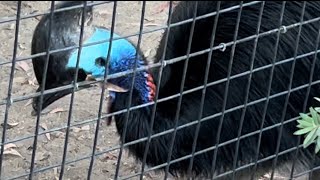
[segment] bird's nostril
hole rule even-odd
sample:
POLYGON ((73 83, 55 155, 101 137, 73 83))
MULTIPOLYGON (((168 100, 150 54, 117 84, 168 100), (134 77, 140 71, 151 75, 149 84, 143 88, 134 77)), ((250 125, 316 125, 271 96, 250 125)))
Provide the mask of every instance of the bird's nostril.
POLYGON ((105 59, 102 57, 100 57, 96 59, 95 62, 96 65, 104 67, 105 65, 105 59))

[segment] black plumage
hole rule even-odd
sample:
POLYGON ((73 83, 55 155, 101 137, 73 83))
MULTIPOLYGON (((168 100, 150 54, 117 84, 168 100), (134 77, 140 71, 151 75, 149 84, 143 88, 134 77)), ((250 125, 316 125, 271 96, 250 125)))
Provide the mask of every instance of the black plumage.
MULTIPOLYGON (((76 72, 76 68, 64 68, 68 62, 68 59, 71 53, 74 49, 65 50, 61 51, 60 49, 62 49, 79 45, 81 22, 83 7, 73 9, 54 13, 51 31, 50 50, 60 50, 50 54, 45 86, 45 90, 51 89, 70 84, 74 80, 74 76, 76 72)), ((46 53, 49 46, 48 35, 49 37, 49 29, 50 13, 41 18, 35 29, 32 40, 31 54, 34 55, 40 53, 46 53)), ((35 75, 39 85, 37 92, 41 92, 41 86, 43 78, 43 73, 45 69, 45 63, 48 56, 44 55, 32 59, 33 66, 35 75)), ((42 110, 58 99, 71 93, 73 89, 69 89, 47 94, 43 96, 42 110)), ((65 1, 55 6, 55 10, 78 5, 82 5, 84 1, 65 1)), ((85 21, 90 27, 92 20, 92 7, 87 5, 86 10, 85 21)), ((33 108, 34 110, 32 114, 35 115, 38 110, 40 96, 38 96, 33 99, 33 108)), ((80 68, 78 72, 78 82, 84 81, 87 76, 86 72, 80 68)), ((92 33, 90 28, 85 28, 84 38, 92 33)), ((89 86, 83 86, 79 89, 82 89, 89 86)))
MULTIPOLYGON (((298 116, 303 110, 305 98, 307 98, 306 110, 316 104, 312 97, 319 96, 320 88, 319 84, 312 85, 308 95, 306 87, 290 92, 287 107, 285 104, 289 86, 293 59, 280 63, 283 60, 294 57, 296 43, 298 38, 299 26, 294 26, 281 33, 275 61, 279 63, 274 68, 271 90, 263 128, 270 127, 281 122, 283 118, 287 120, 298 116), (287 109, 283 117, 283 108, 287 109), (274 95, 281 92, 285 92, 277 96, 274 95)), ((248 99, 251 102, 267 97, 271 66, 275 52, 277 33, 270 33, 258 39, 253 68, 262 68, 253 73, 248 99)), ((221 116, 211 118, 201 123, 195 151, 199 151, 236 138, 238 135, 243 108, 224 113, 219 143, 217 139, 221 116)), ((193 170, 194 175, 205 176, 211 176, 212 164, 215 164, 215 173, 219 174, 232 169, 236 150, 236 141, 218 147, 216 162, 213 162, 214 150, 207 151, 194 157, 193 170)), ((281 141, 279 152, 295 147, 299 138, 293 134, 296 129, 297 122, 292 121, 283 125, 282 133, 280 135, 280 125, 263 131, 258 156, 259 160, 274 155, 276 152, 278 137, 281 141)), ((172 27, 169 34, 167 48, 165 44, 167 30, 163 35, 155 58, 158 63, 166 47, 165 61, 166 60, 186 55, 190 31, 192 22, 186 24, 172 27)), ((159 68, 151 69, 151 73, 157 86, 161 86, 159 92, 159 99, 179 93, 181 83, 183 75, 184 61, 165 66, 162 74, 161 85, 157 84, 159 68)), ((152 105, 130 111, 124 143, 147 137, 151 123, 152 105)), ((153 134, 174 128, 178 97, 173 99, 158 103, 152 131, 153 134)), ((232 42, 234 37, 239 8, 226 12, 220 13, 217 25, 214 46, 224 43, 232 42)), ((184 91, 204 84, 208 52, 190 58, 186 76, 184 91)), ((208 117, 222 111, 226 89, 226 80, 215 85, 207 87, 206 92, 202 117, 208 117)), ((153 166, 167 162, 170 142, 173 136, 173 132, 151 139, 146 161, 148 165, 153 166)), ((196 20, 191 50, 191 53, 209 48, 215 16, 196 20)), ((197 120, 200 109, 202 89, 194 92, 183 95, 179 117, 178 126, 197 120)), ((237 40, 255 35, 258 22, 261 3, 243 7, 241 14, 237 40)), ((250 70, 251 57, 254 49, 254 39, 236 44, 231 72, 231 76, 245 72, 250 70)), ((208 83, 227 78, 232 46, 228 46, 225 51, 213 51, 208 79, 208 83)), ((172 160, 191 154, 196 130, 196 124, 178 130, 173 144, 172 160)), ((242 76, 232 78, 229 85, 225 110, 244 104, 249 73, 242 76)), ((283 1, 266 1, 264 7, 260 30, 261 34, 280 27, 280 15, 283 1)), ((246 109, 241 135, 244 135, 259 130, 263 119, 263 113, 266 100, 249 105, 246 109)), ((318 20, 302 25, 297 55, 314 52, 320 25, 318 20)), ((240 139, 236 168, 251 163, 255 162, 259 137, 259 133, 240 139)), ((296 59, 291 90, 305 84, 308 85, 313 62, 315 56, 311 54, 296 59)), ((296 159, 298 163, 308 169, 313 166, 311 162, 314 150, 313 145, 306 149, 300 149, 298 157, 293 150, 278 156, 277 167, 296 159)), ((300 22, 303 2, 286 2, 282 25, 286 26, 300 22)), ((175 8, 172 15, 172 23, 192 18, 196 2, 180 2, 175 8)), ((320 3, 315 1, 306 2, 306 7, 303 19, 305 21, 317 18, 320 13, 320 3)), ((111 112, 126 109, 129 96, 129 92, 124 93, 117 93, 111 108, 111 112)), ((200 0, 197 4, 197 16, 217 11, 217 1, 206 2, 200 0)), ((189 159, 170 164, 170 173, 175 174, 186 174, 189 166, 189 159)), ((129 151, 139 160, 143 160, 147 141, 128 146, 129 151)), ((114 116, 118 133, 122 137, 125 124, 126 113, 114 116)), ((258 164, 256 175, 261 175, 271 170, 273 158, 258 164)), ((141 105, 140 89, 133 89, 132 106, 141 105)), ((316 58, 313 81, 318 81, 320 77, 320 61, 316 58)), ((224 9, 241 4, 240 2, 223 1, 220 9, 224 9)), ((315 166, 320 165, 318 155, 315 159, 315 166)), ((245 168, 242 173, 250 173, 245 168)), ((236 179, 240 179, 240 174, 237 174, 236 179)))
MULTIPOLYGON (((303 24, 299 38, 299 26, 300 18, 302 12, 303 2, 286 2, 281 26, 292 26, 280 34, 278 47, 276 52, 277 40, 277 30, 280 25, 280 16, 283 2, 277 1, 267 1, 264 6, 260 30, 260 34, 275 30, 275 32, 265 34, 258 39, 253 67, 252 78, 248 96, 248 106, 242 119, 243 108, 225 112, 220 130, 221 116, 212 116, 230 108, 237 107, 245 103, 251 60, 254 50, 254 38, 236 44, 231 68, 229 69, 232 46, 226 47, 225 51, 213 50, 207 83, 218 82, 207 87, 202 114, 207 120, 201 123, 195 151, 200 151, 224 142, 219 148, 215 159, 215 150, 206 151, 194 157, 192 171, 194 175, 209 177, 213 168, 216 175, 233 169, 236 156, 236 168, 255 162, 257 153, 259 160, 270 157, 268 161, 264 161, 258 164, 256 176, 262 175, 271 169, 278 143, 279 136, 281 141, 279 148, 279 152, 293 148, 297 145, 298 137, 293 134, 297 124, 294 120, 284 124, 282 131, 280 126, 271 127, 286 120, 296 117, 311 106, 317 105, 312 97, 319 96, 320 86, 316 83, 312 85, 308 93, 308 85, 313 67, 315 49, 320 26, 317 20, 303 24), (264 109, 269 88, 272 65, 275 56, 275 64, 267 110, 264 119, 264 109), (237 152, 237 141, 230 142, 238 137, 239 129, 241 135, 252 134, 239 140, 239 148, 237 152), (228 89, 226 81, 222 81, 228 74, 231 69, 231 76, 243 74, 230 79, 228 89), (258 154, 259 131, 261 126, 266 129, 261 133, 261 143, 258 154), (295 67, 293 63, 297 39, 299 42, 295 67), (287 89, 293 89, 286 104, 287 89), (224 96, 227 91, 227 100, 224 108, 224 96), (291 85, 292 66, 294 71, 291 85), (306 53, 310 55, 301 56, 306 53)), ((134 86, 131 106, 136 106, 148 100, 153 100, 155 90, 153 83, 159 88, 159 99, 179 93, 184 69, 184 60, 164 67, 161 79, 161 84, 157 84, 159 69, 154 68, 142 73, 138 73, 134 86)), ((123 138, 125 143, 142 138, 147 137, 151 126, 152 106, 130 110, 126 135, 122 137, 125 125, 126 113, 114 116, 119 135, 123 138)), ((168 31, 163 34, 155 59, 159 63, 166 48, 165 60, 186 55, 192 22, 182 25, 172 27, 169 34, 167 47, 165 42, 168 31)), ((176 112, 178 105, 178 97, 158 103, 152 130, 153 134, 174 128, 176 112)), ((214 46, 224 43, 232 42, 236 31, 239 7, 219 14, 215 36, 214 46)), ((198 16, 216 11, 218 2, 200 1, 180 2, 175 8, 172 15, 172 23, 192 18, 196 6, 198 16)), ((216 15, 196 20, 191 47, 191 53, 210 48, 211 37, 216 15)), ((184 90, 189 90, 204 84, 208 53, 204 53, 190 58, 186 75, 184 90)), ((237 40, 255 35, 258 23, 260 10, 262 3, 260 2, 242 8, 237 34, 237 40)), ((202 89, 183 95, 178 122, 179 126, 198 120, 201 104, 202 89)), ((148 165, 153 166, 167 162, 173 132, 166 134, 151 139, 146 161, 148 165)), ((277 167, 297 160, 297 168, 304 170, 320 165, 319 156, 313 157, 314 146, 312 145, 306 149, 300 149, 297 157, 294 150, 278 155, 277 167)), ((197 127, 196 123, 190 126, 178 129, 173 146, 171 161, 172 160, 191 154, 197 127)), ((110 61, 110 72, 114 73, 132 68, 134 60, 131 49, 129 55, 122 58, 114 54, 110 61)), ((130 92, 114 94, 111 106, 111 112, 126 109, 130 92)), ((33 53, 45 51, 45 38, 46 27, 38 25, 36 32, 43 37, 33 38, 33 53)), ((320 13, 320 2, 307 2, 303 20, 305 21, 317 18, 320 13)), ((65 80, 65 74, 73 74, 73 71, 52 71, 48 70, 48 77, 50 73, 57 78, 46 85, 53 87, 72 81, 73 78, 65 80)), ((170 164, 169 171, 175 175, 186 175, 189 167, 189 159, 170 164)), ((146 149, 146 141, 131 145, 127 148, 137 159, 142 160, 146 149)), ((80 33, 74 30, 72 24, 78 28, 78 19, 72 19, 65 28, 72 29, 71 33, 54 36, 60 39, 76 36, 80 33)), ((317 53, 314 65, 313 83, 320 80, 320 64, 317 53)), ((111 82, 124 88, 130 87, 129 76, 112 80, 111 82)), ((236 173, 235 179, 247 179, 253 166, 236 173)), ((41 59, 35 69, 40 84, 45 59, 41 59)), ((220 9, 226 9, 240 4, 240 2, 223 1, 220 9)), ((54 96, 48 96, 42 107, 46 106, 63 95, 59 94, 54 96)), ((138 49, 140 56, 139 66, 147 63, 138 49)), ((58 66, 53 63, 49 63, 49 69, 56 70, 58 66)), ((68 46, 78 42, 76 37, 68 46)), ((314 180, 319 177, 319 172, 315 173, 314 180)), ((67 20, 64 16, 61 24, 67 20)), ((103 77, 102 71, 97 77, 103 77)), ((66 58, 64 53, 61 58, 66 58)), ((61 62, 53 60, 49 62, 61 62)))

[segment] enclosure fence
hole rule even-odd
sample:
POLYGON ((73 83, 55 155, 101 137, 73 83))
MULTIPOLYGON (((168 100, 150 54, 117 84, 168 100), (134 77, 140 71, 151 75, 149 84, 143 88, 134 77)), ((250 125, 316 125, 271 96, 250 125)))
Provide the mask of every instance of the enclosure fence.
MULTIPOLYGON (((124 176, 120 176, 120 165, 125 148, 131 145, 141 142, 149 142, 154 138, 162 136, 169 133, 174 133, 173 138, 170 143, 170 150, 169 157, 171 157, 174 139, 177 131, 189 127, 193 125, 197 125, 197 134, 200 129, 200 124, 213 118, 223 116, 228 113, 241 109, 246 109, 247 107, 285 95, 287 96, 286 104, 291 93, 302 89, 309 88, 313 85, 320 83, 320 80, 314 81, 313 78, 315 62, 309 75, 311 76, 309 83, 293 88, 289 87, 287 91, 271 95, 270 94, 272 79, 268 82, 264 82, 269 84, 268 96, 251 102, 248 101, 250 82, 247 84, 245 102, 241 105, 226 110, 226 101, 228 93, 228 87, 230 80, 250 75, 253 73, 268 69, 274 70, 275 67, 283 64, 293 62, 299 59, 309 56, 314 56, 314 62, 317 61, 317 55, 320 51, 318 48, 320 37, 320 32, 316 38, 316 45, 310 44, 316 50, 298 55, 297 50, 298 43, 296 43, 295 53, 291 58, 279 60, 279 61, 256 68, 252 66, 250 70, 239 74, 231 75, 231 69, 229 69, 227 78, 212 82, 205 83, 201 86, 184 91, 183 86, 185 80, 186 72, 184 72, 183 79, 181 83, 180 93, 160 99, 156 93, 154 101, 131 107, 131 97, 129 100, 127 109, 120 111, 107 114, 103 114, 103 106, 106 90, 102 87, 97 117, 77 122, 72 123, 72 114, 74 110, 74 94, 82 87, 88 85, 93 85, 126 75, 131 74, 151 68, 160 68, 159 74, 161 75, 163 67, 182 61, 188 62, 189 58, 207 53, 211 54, 217 51, 224 51, 228 48, 231 48, 230 62, 232 62, 235 50, 237 44, 254 40, 254 45, 252 59, 254 59, 258 39, 273 34, 277 34, 277 39, 282 34, 295 27, 299 27, 299 36, 303 25, 320 21, 320 16, 316 18, 307 20, 303 20, 303 15, 300 22, 284 26, 261 33, 260 28, 263 11, 264 1, 243 2, 239 2, 239 5, 224 9, 219 8, 214 12, 200 16, 196 16, 196 11, 194 17, 178 23, 171 23, 171 15, 173 8, 173 1, 169 2, 169 11, 167 17, 167 24, 163 26, 154 27, 148 30, 144 29, 146 6, 146 1, 141 2, 141 10, 139 26, 139 32, 130 35, 119 37, 113 37, 116 21, 116 15, 119 13, 117 1, 88 1, 82 5, 58 9, 54 8, 57 2, 51 1, 50 10, 44 13, 40 13, 22 14, 22 5, 25 1, 15 1, 16 5, 16 13, 15 17, 0 17, 0 26, 3 24, 14 23, 14 41, 13 45, 9 51, 13 51, 11 59, 4 58, 0 53, 0 67, 10 67, 9 81, 5 83, 7 87, 6 97, 0 100, 0 109, 3 109, 3 121, 0 157, 0 179, 18 179, 25 178, 34 179, 36 174, 56 168, 59 168, 59 179, 63 179, 67 165, 84 160, 90 160, 85 179, 91 179, 96 157, 115 150, 119 150, 114 176, 109 178, 120 179, 130 179, 138 176, 142 179, 145 173, 165 167, 165 178, 169 177, 169 165, 187 159, 193 160, 194 156, 210 151, 216 151, 220 147, 236 142, 239 150, 239 141, 248 137, 259 134, 260 138, 258 144, 260 145, 261 135, 264 131, 283 126, 288 123, 295 121, 300 117, 288 119, 274 125, 266 127, 261 126, 259 130, 242 135, 241 134, 236 138, 196 152, 194 146, 192 154, 173 160, 169 158, 166 163, 152 167, 146 167, 146 151, 142 165, 141 171, 124 176), (34 92, 16 96, 12 92, 17 63, 25 61, 27 62, 36 57, 43 56, 47 58, 43 78, 46 79, 48 63, 50 54, 79 48, 78 56, 83 47, 106 42, 110 42, 109 51, 111 50, 113 41, 119 39, 125 39, 138 36, 137 48, 141 47, 142 36, 151 33, 168 29, 165 45, 166 47, 170 32, 170 28, 193 22, 193 28, 195 21, 213 16, 217 19, 222 14, 234 10, 239 10, 239 15, 237 21, 236 29, 239 28, 240 16, 242 8, 251 6, 257 4, 261 4, 256 33, 244 38, 238 39, 236 30, 233 41, 229 42, 224 42, 217 46, 213 46, 214 38, 214 31, 211 37, 211 48, 206 49, 198 52, 190 53, 192 40, 189 40, 188 49, 188 53, 183 56, 164 61, 165 54, 158 63, 151 64, 147 66, 137 67, 134 70, 108 75, 108 69, 103 79, 94 81, 77 82, 78 76, 76 73, 73 83, 59 87, 47 90, 44 89, 46 81, 42 81, 42 88, 40 92, 34 92), (152 109, 151 125, 152 127, 155 116, 157 103, 167 101, 175 98, 179 98, 177 110, 176 121, 179 117, 179 114, 182 98, 185 95, 196 91, 203 90, 203 94, 201 98, 201 111, 203 110, 206 88, 225 82, 227 83, 222 112, 206 117, 201 116, 193 121, 180 126, 176 122, 174 128, 158 133, 151 134, 147 137, 126 143, 121 143, 112 147, 107 148, 97 153, 97 146, 100 127, 100 121, 104 121, 103 119, 142 108, 151 105, 152 109), (113 9, 110 10, 112 16, 111 23, 111 38, 105 41, 83 45, 84 33, 85 13, 82 14, 80 41, 77 46, 54 50, 48 50, 42 53, 20 57, 17 52, 19 44, 20 33, 24 31, 20 26, 20 21, 48 14, 52 20, 54 12, 59 12, 79 8, 85 8, 113 3, 113 9), (67 123, 61 127, 57 127, 40 131, 40 125, 43 118, 39 111, 34 122, 35 130, 32 136, 26 136, 8 140, 7 135, 10 124, 8 126, 10 111, 11 107, 16 103, 34 98, 39 96, 41 105, 43 100, 43 95, 67 89, 72 89, 70 104, 68 111, 68 116, 67 123), (36 155, 39 144, 39 136, 49 134, 60 130, 65 130, 65 135, 62 159, 59 164, 50 164, 36 169, 36 155), (6 145, 30 139, 33 142, 30 163, 30 167, 26 169, 24 173, 18 174, 6 174, 5 171, 9 167, 5 165, 6 145), (71 128, 96 123, 93 141, 93 147, 89 155, 71 160, 67 160, 68 147, 71 128)), ((248 167, 256 167, 258 163, 272 159, 286 153, 296 151, 304 145, 297 141, 297 146, 293 148, 283 151, 277 150, 276 154, 243 166, 236 168, 236 164, 234 164, 234 169, 219 175, 213 178, 222 177, 248 167)), ((320 168, 320 167, 295 175, 292 173, 291 178, 302 176, 320 168)), ((51 29, 54 24, 49 23, 49 37, 51 37, 51 29)), ((209 69, 207 68, 204 77, 208 78, 209 69)), ((286 2, 283 2, 282 15, 283 16, 286 2)), ((76 72, 79 70, 79 56, 78 58, 76 72)), ((127 114, 125 124, 130 122, 127 114)), ((291 71, 290 78, 292 82, 293 76, 293 71, 291 71)), ((240 125, 244 120, 244 115, 240 119, 240 125)), ((302 15, 305 10, 305 2, 301 13, 302 15)), ((130 97, 132 96, 133 82, 130 92, 130 97)), ((192 29, 190 35, 185 35, 192 39, 192 29)), ((125 128, 123 134, 130 130, 125 128)), ((278 41, 274 48, 278 49, 278 41)), ((217 28, 217 23, 215 23, 213 28, 217 28)), ((159 84, 161 78, 159 78, 157 84, 159 84)), ((3 87, 0 87, 0 91, 3 91, 3 87)), ((158 93, 160 86, 157 86, 158 93)), ((192 169, 192 162, 189 168, 192 169)), ((222 121, 220 121, 220 126, 222 126, 222 121)), ((104 137, 106 139, 113 137, 104 137)), ((107 54, 109 59, 110 53, 107 54)), ((207 60, 210 62, 211 58, 207 60)))

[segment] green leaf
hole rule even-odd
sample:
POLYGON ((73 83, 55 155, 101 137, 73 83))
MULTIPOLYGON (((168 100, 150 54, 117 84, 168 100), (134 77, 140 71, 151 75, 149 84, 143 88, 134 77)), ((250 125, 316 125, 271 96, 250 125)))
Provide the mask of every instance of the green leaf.
POLYGON ((320 149, 320 138, 318 136, 316 143, 316 144, 320 149))
POLYGON ((319 123, 318 118, 319 120, 317 112, 311 107, 310 110, 313 120, 313 123, 314 121, 315 125, 319 125, 319 123))
POLYGON ((314 141, 310 141, 308 142, 304 142, 303 147, 306 148, 313 143, 314 143, 314 141))
POLYGON ((313 119, 306 114, 302 113, 300 113, 301 118, 306 121, 310 123, 314 122, 313 121, 313 119))
POLYGON ((300 125, 302 124, 297 124, 299 125, 295 126, 301 129, 305 128, 305 126, 300 125))
MULTIPOLYGON (((318 126, 317 131, 317 136, 320 137, 320 128, 318 126)), ((319 140, 319 144, 320 146, 320 142, 319 140)), ((320 138, 319 137, 319 139, 320 139, 320 138)))
POLYGON ((317 136, 317 133, 316 135, 317 128, 314 128, 307 136, 304 141, 303 144, 304 144, 304 148, 308 147, 310 144, 314 142, 314 141, 317 136))
POLYGON ((298 123, 304 127, 313 127, 314 126, 313 123, 308 122, 303 120, 297 120, 298 123))
POLYGON ((316 111, 319 113, 320 113, 320 107, 316 107, 315 110, 316 111))
POLYGON ((320 98, 316 97, 313 98, 320 102, 320 98))
POLYGON ((320 149, 320 137, 318 137, 316 142, 315 153, 318 153, 320 149))
POLYGON ((299 130, 295 132, 294 131, 294 135, 300 135, 305 134, 313 130, 313 129, 317 129, 313 127, 306 127, 306 128, 299 130))

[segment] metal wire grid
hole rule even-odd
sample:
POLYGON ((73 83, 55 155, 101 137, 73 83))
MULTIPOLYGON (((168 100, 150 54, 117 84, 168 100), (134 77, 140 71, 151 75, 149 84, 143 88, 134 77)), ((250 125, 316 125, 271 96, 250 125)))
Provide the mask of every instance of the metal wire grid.
MULTIPOLYGON (((316 42, 315 50, 301 55, 297 55, 300 34, 302 25, 319 21, 320 17, 304 21, 303 19, 306 3, 305 1, 302 9, 300 22, 286 26, 281 25, 286 2, 283 3, 279 28, 270 30, 263 33, 259 33, 261 22, 264 2, 257 1, 246 3, 241 2, 239 5, 224 9, 220 9, 220 2, 218 3, 216 11, 211 13, 196 17, 196 11, 193 18, 180 22, 171 24, 172 2, 170 2, 168 21, 167 26, 147 31, 143 31, 143 22, 145 11, 145 1, 142 5, 142 9, 140 27, 139 33, 119 38, 113 38, 117 5, 116 1, 114 2, 111 31, 111 38, 107 40, 89 44, 84 46, 88 46, 109 41, 111 50, 112 44, 112 40, 127 38, 138 35, 138 49, 140 46, 142 34, 158 31, 167 28, 167 29, 187 23, 192 22, 192 29, 189 36, 188 53, 184 56, 164 61, 165 54, 163 54, 161 61, 146 67, 139 68, 135 67, 133 71, 128 71, 110 75, 105 74, 104 83, 109 79, 115 78, 140 71, 150 68, 160 67, 158 85, 161 81, 162 69, 165 65, 176 63, 186 59, 183 77, 180 87, 183 87, 189 58, 209 52, 207 64, 210 64, 212 51, 219 50, 223 51, 230 45, 232 49, 231 53, 228 77, 211 83, 207 83, 209 68, 206 69, 204 85, 185 91, 181 88, 179 93, 165 98, 159 99, 157 93, 154 102, 131 107, 131 101, 128 102, 128 109, 104 115, 101 112, 103 100, 104 89, 102 89, 100 101, 98 117, 70 125, 74 92, 81 86, 97 83, 95 82, 75 83, 77 79, 77 73, 72 84, 53 89, 30 94, 18 97, 11 97, 12 85, 14 74, 14 70, 16 62, 30 59, 39 56, 47 55, 47 59, 45 71, 42 77, 46 78, 46 73, 49 54, 74 49, 79 47, 79 55, 83 46, 82 44, 85 13, 82 16, 82 20, 79 45, 72 47, 50 51, 26 57, 20 58, 16 57, 19 28, 20 20, 34 17, 40 15, 50 14, 51 21, 54 12, 68 10, 81 7, 84 9, 90 6, 106 3, 106 2, 85 3, 82 5, 58 10, 54 10, 54 0, 51 4, 51 9, 49 13, 42 13, 24 16, 21 16, 21 1, 18 1, 16 18, 8 18, 4 20, 0 20, 0 24, 5 22, 16 21, 15 37, 12 61, 7 61, 0 63, 0 66, 12 63, 7 99, 0 101, 0 105, 6 105, 0 159, 0 176, 2 172, 3 158, 3 150, 5 144, 16 142, 31 138, 34 138, 34 146, 32 154, 30 172, 10 178, 11 179, 17 179, 28 175, 31 180, 35 173, 61 166, 60 179, 63 179, 64 169, 65 165, 86 159, 91 159, 87 178, 90 180, 95 157, 104 153, 120 149, 120 153, 115 174, 115 178, 119 178, 118 176, 121 157, 124 148, 130 145, 144 141, 148 142, 145 153, 148 149, 149 145, 152 138, 158 137, 174 131, 173 139, 170 144, 170 154, 172 153, 173 143, 175 135, 177 130, 196 124, 197 124, 196 137, 197 137, 201 123, 210 119, 221 116, 220 121, 218 135, 218 143, 224 115, 239 109, 243 109, 240 125, 242 127, 245 112, 247 107, 265 101, 263 120, 264 122, 268 103, 272 99, 286 94, 286 101, 283 111, 283 117, 281 122, 263 129, 263 122, 259 130, 240 136, 241 128, 239 128, 238 137, 223 143, 219 143, 215 146, 195 152, 196 140, 193 143, 193 153, 175 160, 168 159, 166 163, 151 168, 145 169, 146 153, 144 155, 141 172, 136 173, 119 179, 128 179, 140 175, 140 180, 143 176, 143 173, 164 167, 166 171, 165 178, 168 174, 169 166, 174 163, 186 159, 190 158, 189 174, 192 167, 192 161, 194 156, 211 150, 215 150, 214 159, 212 168, 214 170, 217 148, 237 141, 237 151, 238 149, 240 140, 259 133, 259 144, 260 146, 262 132, 284 125, 296 120, 298 117, 287 120, 283 120, 290 93, 306 88, 308 88, 304 104, 304 111, 306 108, 306 101, 310 91, 311 86, 320 83, 320 80, 316 81, 311 80, 314 72, 315 64, 319 52, 318 47, 320 39, 320 27, 316 42), (154 134, 150 131, 148 137, 143 138, 127 143, 110 148, 98 153, 95 152, 99 129, 100 119, 123 113, 127 113, 126 124, 127 124, 129 111, 152 105, 153 105, 152 122, 152 127, 154 121, 155 111, 157 103, 172 99, 179 96, 179 101, 175 121, 175 127, 166 131, 154 134), (68 122, 66 126, 49 130, 38 132, 40 114, 38 112, 36 128, 34 136, 23 137, 9 141, 5 141, 6 137, 6 126, 8 119, 8 114, 10 106, 15 102, 32 98, 37 96, 41 96, 41 103, 43 95, 70 88, 73 89, 69 111, 68 122), (214 24, 210 48, 194 53, 190 53, 190 49, 195 21, 201 19, 214 16, 218 19, 218 15, 235 9, 239 9, 236 28, 233 41, 223 43, 218 46, 213 47, 217 23, 214 24), (223 82, 227 82, 227 88, 224 97, 224 102, 222 112, 206 117, 202 117, 200 111, 198 121, 194 121, 181 126, 177 124, 181 102, 183 95, 202 89, 201 106, 201 110, 203 110, 203 103, 206 91, 206 88, 223 82), (299 34, 296 43, 294 57, 275 62, 276 54, 274 56, 273 63, 253 69, 253 65, 258 39, 262 37, 277 33, 277 42, 275 46, 275 52, 277 52, 280 34, 294 27, 299 27, 299 34), (34 165, 37 142, 37 136, 44 134, 60 130, 67 128, 62 163, 34 170, 34 165), (66 161, 66 154, 68 143, 69 131, 71 127, 94 122, 97 121, 94 142, 94 146, 91 155, 70 161, 66 161), (237 39, 237 34, 241 15, 241 11, 243 7, 249 6, 261 3, 261 6, 256 34, 241 39, 237 39), (236 44, 254 40, 254 47, 250 65, 251 70, 231 76, 231 70, 236 44), (252 73, 264 70, 271 68, 271 77, 269 83, 268 96, 248 103, 248 97, 252 73), (244 104, 226 110, 226 103, 228 91, 228 83, 233 79, 245 76, 249 75, 244 104), (290 78, 290 85, 287 91, 272 95, 270 93, 272 79, 274 68, 279 65, 293 61, 290 78), (309 83, 299 86, 295 88, 291 88, 293 76, 293 71, 296 60, 302 58, 313 55, 314 56, 309 83)), ((251 163, 241 167, 237 168, 235 162, 233 170, 221 174, 215 178, 221 177, 228 174, 233 174, 237 171, 252 166, 257 167, 258 163, 274 158, 274 166, 278 156, 296 150, 303 145, 298 142, 296 147, 279 152, 280 139, 278 139, 277 153, 264 159, 258 160, 257 154, 255 163, 251 163)), ((320 168, 320 167, 293 176, 293 170, 290 177, 298 177, 320 168)), ((106 67, 107 67, 110 55, 108 53, 106 67)), ((168 38, 168 33, 166 39, 165 46, 166 46, 168 38)), ((274 176, 274 167, 271 175, 274 176)), ((77 72, 78 67, 79 60, 77 60, 77 72)), ((130 93, 130 98, 132 95, 132 87, 130 93)), ((238 151, 235 153, 237 158, 238 151)), ((49 38, 51 33, 49 29, 49 38)), ((52 23, 48 26, 51 27, 52 23)))

